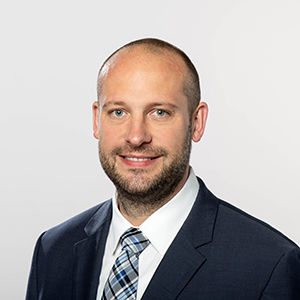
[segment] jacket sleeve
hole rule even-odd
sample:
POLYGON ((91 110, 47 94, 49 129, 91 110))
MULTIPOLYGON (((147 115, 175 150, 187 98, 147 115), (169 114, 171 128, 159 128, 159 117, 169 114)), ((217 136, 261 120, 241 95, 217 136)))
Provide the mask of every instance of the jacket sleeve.
POLYGON ((293 248, 282 256, 274 268, 272 273, 264 290, 260 299, 265 300, 293 300, 300 299, 300 248, 293 248))
POLYGON ((43 234, 42 234, 37 241, 36 245, 35 246, 34 252, 32 260, 31 268, 27 287, 26 300, 37 300, 38 298, 38 271, 37 273, 38 262, 39 248, 40 250, 41 241, 43 234))

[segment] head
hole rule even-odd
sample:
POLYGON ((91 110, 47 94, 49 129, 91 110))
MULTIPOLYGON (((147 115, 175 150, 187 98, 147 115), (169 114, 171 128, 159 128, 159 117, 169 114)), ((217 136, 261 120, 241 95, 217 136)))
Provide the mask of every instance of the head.
POLYGON ((94 135, 99 141, 99 157, 104 170, 116 186, 119 198, 124 200, 123 206, 135 206, 152 210, 158 208, 180 190, 188 176, 189 170, 189 162, 192 140, 198 142, 203 135, 207 114, 207 106, 204 102, 200 102, 200 95, 199 80, 197 72, 190 60, 181 50, 163 41, 155 39, 144 39, 127 44, 112 54, 104 63, 99 71, 98 82, 98 101, 93 103, 94 135))

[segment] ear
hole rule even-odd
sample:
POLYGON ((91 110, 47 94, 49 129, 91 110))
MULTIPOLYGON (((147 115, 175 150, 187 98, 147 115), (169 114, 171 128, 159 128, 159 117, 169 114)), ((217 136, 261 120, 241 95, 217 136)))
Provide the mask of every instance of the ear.
POLYGON ((196 142, 200 141, 201 138, 204 133, 206 123, 208 112, 208 107, 206 103, 204 102, 200 102, 195 111, 192 118, 193 126, 192 139, 195 143, 196 142))
POLYGON ((96 139, 99 139, 99 106, 98 101, 95 101, 92 106, 93 118, 93 134, 96 139))

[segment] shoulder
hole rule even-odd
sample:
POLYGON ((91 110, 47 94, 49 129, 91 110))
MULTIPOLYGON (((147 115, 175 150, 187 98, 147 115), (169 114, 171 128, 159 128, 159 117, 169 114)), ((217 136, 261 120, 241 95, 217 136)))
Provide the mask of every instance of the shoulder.
POLYGON ((246 243, 248 246, 252 244, 257 246, 259 245, 262 247, 269 247, 273 249, 273 250, 278 249, 278 251, 287 250, 293 248, 299 248, 296 244, 283 234, 268 224, 256 218, 236 207, 223 200, 219 199, 218 210, 218 216, 216 226, 225 226, 227 230, 227 235, 230 235, 232 239, 237 241, 246 243))
POLYGON ((202 204, 198 208, 198 217, 203 215, 203 208, 210 212, 213 211, 211 222, 211 224, 213 220, 212 239, 218 245, 218 249, 230 253, 231 249, 242 255, 247 253, 247 257, 257 257, 262 254, 269 257, 271 261, 278 260, 281 256, 290 251, 294 251, 299 252, 300 250, 296 244, 283 234, 268 224, 254 217, 240 209, 217 197, 207 188, 202 180, 198 178, 200 186, 199 192, 202 204))
POLYGON ((298 299, 300 292, 300 249, 296 244, 283 234, 266 223, 252 216, 224 201, 219 200, 219 207, 215 233, 218 237, 217 240, 222 242, 225 246, 222 250, 227 253, 227 257, 234 257, 235 270, 240 269, 249 271, 246 274, 255 274, 258 282, 263 283, 262 299, 298 299))
POLYGON ((264 251, 269 250, 272 252, 276 251, 280 253, 293 249, 299 249, 299 247, 291 240, 279 231, 263 221, 249 214, 237 207, 217 197, 208 189, 203 181, 199 177, 198 179, 200 186, 199 192, 200 198, 200 202, 205 203, 198 206, 198 213, 205 208, 204 205, 209 208, 208 211, 213 211, 214 218, 213 240, 218 240, 226 244, 230 242, 232 246, 236 245, 243 246, 248 249, 257 248, 263 248, 264 251))
POLYGON ((216 197, 207 189, 203 182, 199 180, 200 186, 199 193, 193 209, 188 228, 184 233, 192 237, 192 241, 198 240, 197 246, 198 251, 206 258, 207 262, 202 270, 220 286, 226 288, 230 287, 230 294, 242 287, 241 293, 249 298, 264 299, 298 299, 300 294, 300 249, 296 244, 283 234, 271 226, 223 200, 216 197), (202 236, 210 237, 203 242, 202 236))
POLYGON ((295 243, 279 231, 268 224, 254 217, 240 209, 234 206, 223 200, 219 200, 219 217, 222 219, 232 223, 232 226, 235 226, 235 232, 240 234, 244 234, 248 232, 253 234, 252 238, 256 240, 259 239, 267 239, 274 244, 278 243, 281 245, 296 247, 298 247, 295 243))

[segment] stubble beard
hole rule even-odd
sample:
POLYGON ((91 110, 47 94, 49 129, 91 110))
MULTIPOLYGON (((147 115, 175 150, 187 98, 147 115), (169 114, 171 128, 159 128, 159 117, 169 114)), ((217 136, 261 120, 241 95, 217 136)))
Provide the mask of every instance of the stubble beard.
POLYGON ((169 199, 182 179, 189 164, 191 148, 191 129, 189 125, 189 129, 176 154, 172 156, 168 164, 164 163, 160 172, 150 178, 143 169, 133 168, 130 171, 130 176, 127 178, 119 173, 116 167, 116 158, 119 153, 128 153, 132 152, 137 153, 149 154, 162 157, 158 159, 164 159, 171 155, 165 149, 154 147, 144 144, 138 147, 115 148, 111 153, 105 153, 102 149, 101 145, 102 141, 100 137, 99 142, 99 156, 102 167, 107 175, 114 184, 117 191, 117 201, 127 213, 135 211, 139 214, 148 214, 154 211, 166 203, 169 199))

